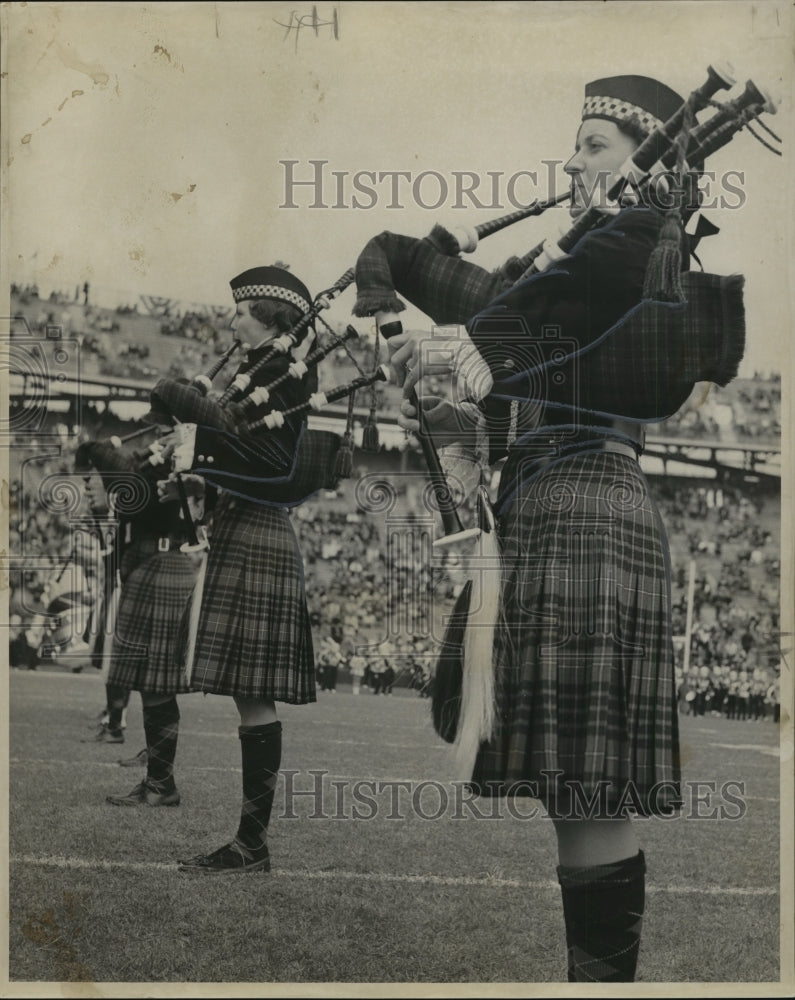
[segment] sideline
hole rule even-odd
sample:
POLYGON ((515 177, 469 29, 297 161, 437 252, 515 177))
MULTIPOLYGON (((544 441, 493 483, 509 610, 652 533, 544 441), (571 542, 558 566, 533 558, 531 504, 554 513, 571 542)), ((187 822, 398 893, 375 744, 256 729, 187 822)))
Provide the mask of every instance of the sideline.
MULTIPOLYGON (((331 881, 335 880, 383 883, 400 883, 457 887, 510 888, 559 891, 559 882, 550 880, 534 881, 494 878, 486 878, 378 873, 368 873, 342 870, 325 871, 296 870, 275 868, 269 873, 269 877, 331 881)), ((30 866, 103 871, 163 871, 177 874, 176 863, 136 862, 113 861, 55 856, 25 855, 10 855, 9 864, 30 866)), ((664 886, 647 885, 647 894, 775 897, 780 893, 777 887, 701 887, 668 885, 664 886)), ((199 884, 206 884, 204 878, 185 876, 184 881, 195 881, 199 884)))

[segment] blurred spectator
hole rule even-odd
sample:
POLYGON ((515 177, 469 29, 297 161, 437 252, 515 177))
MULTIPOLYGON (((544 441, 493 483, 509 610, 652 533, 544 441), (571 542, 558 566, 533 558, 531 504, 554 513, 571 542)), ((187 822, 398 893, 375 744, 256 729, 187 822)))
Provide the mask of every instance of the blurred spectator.
POLYGON ((365 672, 365 658, 356 654, 351 657, 349 665, 352 683, 352 692, 355 696, 360 694, 361 683, 365 672))
POLYGON ((29 643, 28 636, 29 629, 23 622, 20 615, 10 615, 10 635, 9 664, 11 668, 35 670, 39 663, 38 648, 41 640, 34 646, 29 643))
POLYGON ((336 688, 339 668, 343 660, 342 652, 339 643, 330 636, 325 636, 321 641, 316 660, 316 666, 321 690, 336 693, 336 688))
MULTIPOLYGON (((420 509, 417 496, 408 498, 397 477, 401 516, 390 523, 383 513, 357 508, 352 479, 333 493, 318 495, 291 515, 306 564, 307 596, 319 649, 327 637, 341 649, 337 670, 350 658, 351 678, 361 688, 371 680, 380 690, 389 688, 389 675, 383 677, 383 659, 394 673, 392 686, 408 685, 425 696, 430 691, 436 642, 445 616, 462 582, 451 557, 442 558, 430 549, 429 529, 410 513, 420 509)), ((721 480, 706 482, 650 477, 671 542, 675 634, 684 636, 689 560, 696 558, 695 618, 690 657, 697 676, 682 678, 683 698, 692 689, 695 712, 737 715, 739 690, 729 691, 743 670, 749 679, 745 710, 753 718, 773 717, 772 693, 779 663, 774 638, 778 631, 779 499, 771 493, 721 480)), ((191 376, 207 368, 215 355, 217 330, 226 329, 224 316, 197 310, 155 316, 137 314, 137 305, 108 311, 91 304, 77 310, 70 296, 58 295, 43 303, 35 286, 12 286, 13 305, 34 327, 36 316, 49 323, 52 304, 71 302, 86 358, 125 378, 152 377, 172 364, 171 374, 191 376), (178 332, 174 343, 164 343, 159 334, 161 323, 178 332)), ((53 472, 71 473, 71 443, 62 441, 61 454, 27 462, 22 496, 20 458, 37 452, 37 442, 28 437, 14 443, 9 483, 11 551, 27 564, 11 580, 13 608, 30 646, 33 610, 44 593, 44 585, 68 555, 73 527, 68 515, 45 512, 37 496, 38 483, 53 472)), ((659 430, 665 434, 718 434, 724 441, 743 424, 755 439, 774 432, 780 417, 780 380, 737 380, 701 408, 693 423, 669 421, 659 430), (734 414, 734 427, 725 423, 726 407, 734 414)), ((363 338, 333 352, 319 374, 326 386, 349 379, 355 372, 354 358, 365 370, 375 366, 374 344, 363 338)), ((126 433, 130 424, 83 401, 84 431, 92 437, 126 433)), ((380 412, 395 412, 401 395, 396 387, 379 387, 380 412)))

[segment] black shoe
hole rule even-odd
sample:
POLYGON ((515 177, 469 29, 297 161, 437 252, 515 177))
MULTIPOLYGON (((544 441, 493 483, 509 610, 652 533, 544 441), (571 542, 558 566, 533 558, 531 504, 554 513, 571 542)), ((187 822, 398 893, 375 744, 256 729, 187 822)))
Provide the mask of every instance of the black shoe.
POLYGON ((146 767, 148 762, 148 754, 147 749, 143 749, 134 757, 119 759, 118 764, 123 767, 146 767))
POLYGON ((145 780, 138 785, 127 796, 106 796, 106 802, 111 805, 132 807, 145 806, 153 807, 168 806, 178 806, 180 802, 180 796, 175 786, 172 791, 166 792, 159 789, 145 780))
POLYGON ((188 860, 179 862, 179 871, 186 873, 213 874, 228 874, 261 871, 270 872, 270 860, 267 845, 258 850, 247 848, 234 841, 206 856, 201 855, 188 860))
POLYGON ((96 734, 92 737, 85 738, 80 742, 87 743, 96 743, 123 744, 126 740, 121 729, 111 729, 106 725, 102 725, 96 734))

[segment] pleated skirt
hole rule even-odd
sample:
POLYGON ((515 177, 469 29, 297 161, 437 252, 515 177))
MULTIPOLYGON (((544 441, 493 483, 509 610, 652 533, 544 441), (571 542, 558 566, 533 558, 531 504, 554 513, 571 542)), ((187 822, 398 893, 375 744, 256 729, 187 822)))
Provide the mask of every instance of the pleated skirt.
POLYGON ((545 802, 551 814, 566 817, 672 814, 681 804, 678 735, 671 625, 670 560, 666 533, 637 462, 626 456, 603 451, 580 454, 547 466, 521 486, 499 524, 504 570, 501 621, 495 643, 497 725, 493 740, 481 746, 471 784, 482 795, 530 795, 545 802))
POLYGON ((211 693, 300 704, 316 701, 314 653, 306 599, 303 564, 289 514, 285 509, 261 505, 222 494, 215 511, 195 647, 191 689, 211 693))
POLYGON ((182 554, 177 547, 167 552, 157 552, 157 539, 148 539, 132 546, 124 555, 121 566, 121 587, 111 655, 108 682, 128 689, 157 694, 175 694, 189 691, 181 664, 180 624, 192 593, 199 564, 199 557, 193 554, 182 554))

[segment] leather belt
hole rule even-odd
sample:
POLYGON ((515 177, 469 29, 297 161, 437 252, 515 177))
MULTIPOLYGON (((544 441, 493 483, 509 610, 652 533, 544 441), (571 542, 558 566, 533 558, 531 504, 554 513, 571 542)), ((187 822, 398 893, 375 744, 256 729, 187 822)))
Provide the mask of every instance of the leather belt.
POLYGON ((576 431, 559 425, 540 426, 527 437, 526 447, 533 449, 537 447, 547 448, 551 447, 561 451, 569 450, 579 443, 598 446, 598 440, 608 440, 625 439, 634 446, 636 455, 642 453, 645 443, 645 426, 635 421, 618 418, 580 425, 576 431))
POLYGON ((604 439, 573 454, 579 454, 590 451, 603 451, 626 455, 626 456, 636 461, 639 456, 638 448, 634 445, 629 443, 611 439, 604 439))
MULTIPOLYGON (((596 452, 620 454, 637 462, 640 452, 639 446, 609 438, 593 438, 589 441, 573 443, 569 440, 569 447, 557 449, 543 454, 534 453, 529 449, 516 449, 511 452, 501 474, 501 483, 497 506, 501 509, 505 495, 505 490, 519 478, 523 481, 527 481, 548 466, 575 457, 596 452)), ((546 444, 543 439, 537 444, 546 444)), ((516 487, 510 486, 510 492, 516 487)))
POLYGON ((173 550, 179 551, 181 545, 189 540, 186 533, 182 532, 160 535, 153 534, 143 538, 139 537, 133 539, 133 544, 140 549, 144 551, 149 550, 163 554, 173 550))
POLYGON ((237 509, 242 511, 247 510, 263 511, 264 510, 290 510, 284 505, 276 502, 270 501, 264 496, 261 501, 236 494, 231 493, 222 489, 219 492, 218 504, 215 510, 230 511, 237 509))
MULTIPOLYGON (((639 455, 638 448, 629 443, 612 439, 602 438, 568 448, 561 449, 558 453, 535 455, 528 453, 525 458, 527 469, 532 470, 531 475, 553 463, 577 456, 595 452, 605 452, 623 455, 637 462, 639 455)), ((516 455, 521 462, 521 450, 516 455)))

